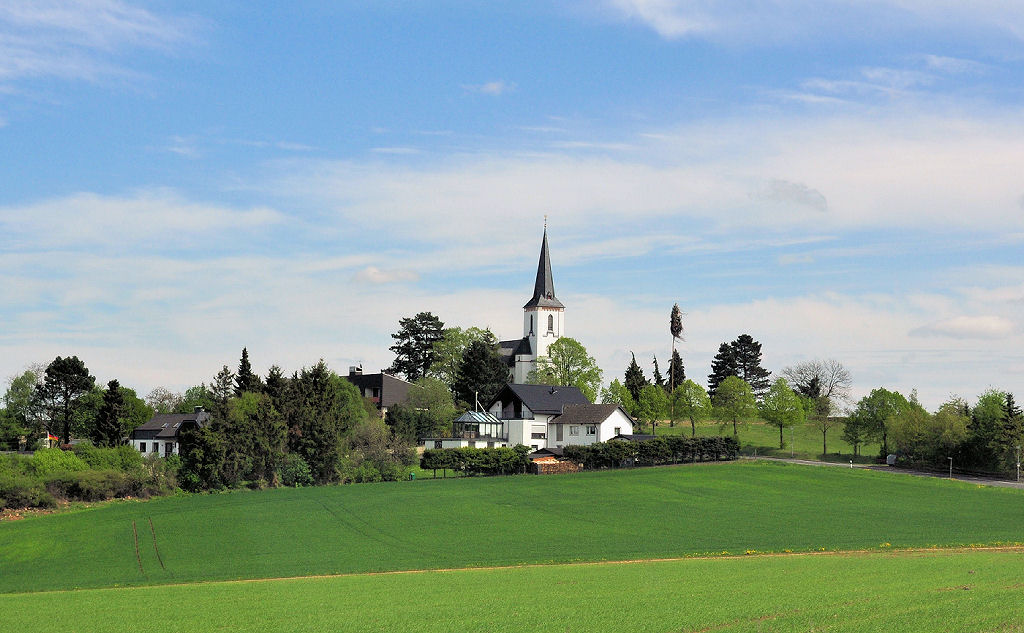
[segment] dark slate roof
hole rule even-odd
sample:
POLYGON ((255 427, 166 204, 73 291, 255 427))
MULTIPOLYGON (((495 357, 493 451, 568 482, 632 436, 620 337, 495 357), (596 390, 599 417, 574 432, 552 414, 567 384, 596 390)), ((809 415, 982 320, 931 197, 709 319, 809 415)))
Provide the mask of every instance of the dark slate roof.
MULTIPOLYGON (((599 424, 605 420, 614 413, 617 409, 621 409, 620 405, 614 404, 574 404, 565 406, 562 414, 550 422, 560 424, 595 425, 599 424)), ((631 419, 629 415, 623 410, 627 418, 631 419)))
POLYGON ((499 342, 499 353, 505 359, 506 363, 511 366, 515 363, 515 357, 521 355, 533 355, 532 347, 528 336, 521 339, 517 339, 499 342))
POLYGON ((609 439, 609 441, 619 440, 630 441, 643 441, 653 439, 657 436, 653 435, 647 434, 621 434, 609 439))
POLYGON ((585 395, 575 386, 559 386, 516 384, 506 384, 485 408, 489 410, 498 401, 507 401, 511 398, 519 400, 535 414, 542 414, 549 415, 562 413, 564 407, 568 405, 591 404, 585 395))
POLYGON ((210 414, 204 411, 185 414, 156 414, 148 421, 136 428, 133 432, 133 439, 153 439, 176 438, 182 425, 187 422, 204 426, 209 422, 210 414))
POLYGON ((525 304, 523 308, 540 307, 564 308, 563 304, 555 297, 546 228, 545 226, 535 285, 534 294, 530 301, 525 304))
POLYGON ((561 457, 564 456, 564 449, 560 447, 549 447, 540 449, 529 454, 528 458, 532 460, 533 459, 549 456, 561 457))

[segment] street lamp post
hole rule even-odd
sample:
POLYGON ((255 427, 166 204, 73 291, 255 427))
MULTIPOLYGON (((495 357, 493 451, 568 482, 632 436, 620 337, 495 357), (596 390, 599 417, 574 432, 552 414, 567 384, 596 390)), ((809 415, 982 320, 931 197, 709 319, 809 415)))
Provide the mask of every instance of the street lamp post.
POLYGON ((949 477, 951 480, 952 476, 952 471, 953 459, 952 457, 948 457, 949 463, 949 477))
POLYGON ((1017 473, 1016 479, 1019 484, 1020 480, 1020 452, 1021 446, 1018 444, 1016 447, 1016 467, 1017 473))

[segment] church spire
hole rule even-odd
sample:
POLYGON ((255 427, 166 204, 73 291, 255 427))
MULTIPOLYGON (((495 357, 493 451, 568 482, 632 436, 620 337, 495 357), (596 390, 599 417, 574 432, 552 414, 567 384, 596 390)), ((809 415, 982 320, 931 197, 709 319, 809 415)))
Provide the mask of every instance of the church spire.
POLYGON ((547 236, 546 217, 545 218, 545 226, 533 297, 523 308, 541 307, 564 308, 563 304, 555 298, 553 281, 547 236))

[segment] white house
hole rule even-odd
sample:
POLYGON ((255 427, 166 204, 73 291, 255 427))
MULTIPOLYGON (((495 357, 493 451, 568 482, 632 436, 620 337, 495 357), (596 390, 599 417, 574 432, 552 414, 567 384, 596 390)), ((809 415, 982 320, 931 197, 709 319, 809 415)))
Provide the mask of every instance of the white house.
POLYGON ((145 456, 151 454, 166 457, 173 454, 179 454, 180 444, 180 431, 191 426, 204 426, 209 423, 210 414, 197 406, 192 414, 156 414, 147 422, 136 428, 132 433, 129 442, 133 447, 145 456))
POLYGON ((454 422, 452 438, 424 438, 425 448, 490 447, 525 445, 535 451, 544 448, 560 448, 570 445, 583 445, 606 441, 617 435, 632 433, 632 420, 622 408, 614 404, 591 404, 578 388, 570 386, 507 384, 489 403, 485 412, 468 412, 454 422))

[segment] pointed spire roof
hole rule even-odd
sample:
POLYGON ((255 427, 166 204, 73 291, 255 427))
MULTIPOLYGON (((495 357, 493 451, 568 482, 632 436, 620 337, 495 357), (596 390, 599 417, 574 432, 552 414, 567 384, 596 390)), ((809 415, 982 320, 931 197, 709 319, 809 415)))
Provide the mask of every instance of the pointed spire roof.
POLYGON ((523 308, 540 307, 564 308, 563 304, 555 298, 546 227, 545 226, 533 297, 523 308))

